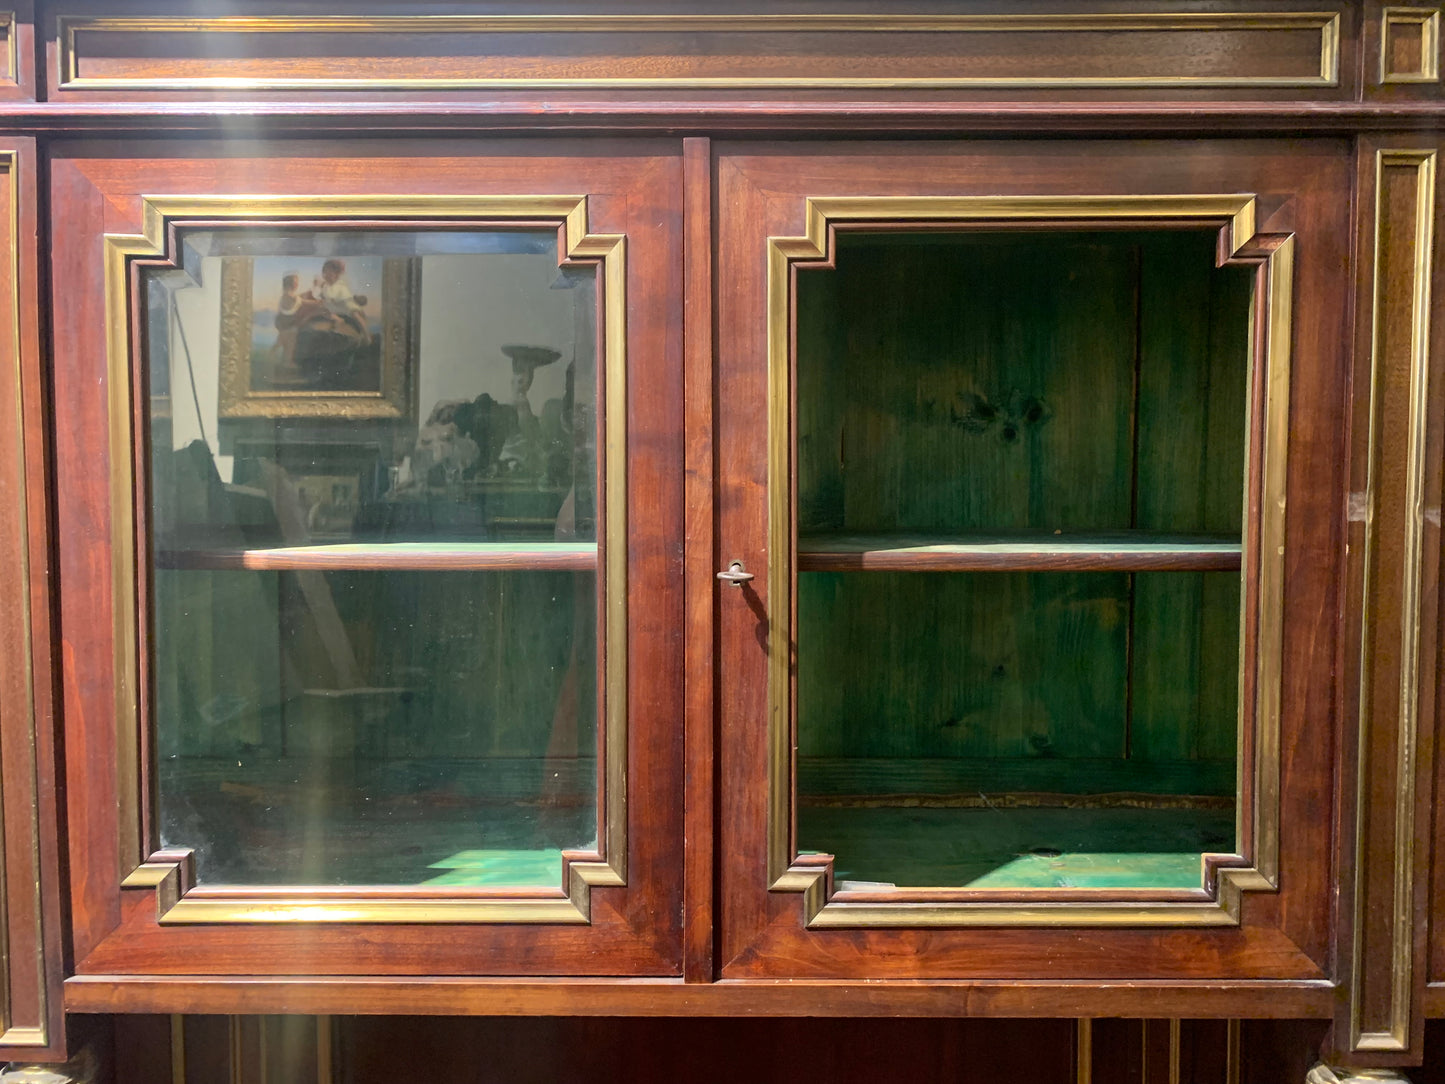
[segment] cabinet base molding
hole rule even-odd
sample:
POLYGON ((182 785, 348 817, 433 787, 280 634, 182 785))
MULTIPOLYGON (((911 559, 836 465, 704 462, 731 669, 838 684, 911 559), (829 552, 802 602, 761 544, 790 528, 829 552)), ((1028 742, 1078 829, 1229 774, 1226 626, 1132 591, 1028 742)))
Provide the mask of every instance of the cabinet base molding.
POLYGON ((885 983, 842 980, 725 980, 713 983, 686 983, 680 978, 607 979, 603 978, 514 979, 349 977, 277 978, 162 977, 83 975, 65 983, 65 1003, 68 1013, 139 1013, 361 1015, 393 1013, 399 1004, 416 1015, 725 1017, 753 1015, 863 1017, 1174 1017, 1200 1019, 1264 1017, 1327 1020, 1333 1008, 1334 988, 1326 981, 1197 982, 1119 982, 901 981, 885 983))

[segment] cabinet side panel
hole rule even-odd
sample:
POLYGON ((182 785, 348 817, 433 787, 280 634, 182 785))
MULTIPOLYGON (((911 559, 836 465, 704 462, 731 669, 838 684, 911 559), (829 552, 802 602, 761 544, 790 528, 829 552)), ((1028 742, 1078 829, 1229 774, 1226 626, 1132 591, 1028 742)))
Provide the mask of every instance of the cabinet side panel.
POLYGON ((3 845, 1 852, 4 964, 0 981, 0 1057, 34 1058, 57 1052, 64 1040, 59 995, 63 971, 55 797, 54 703, 51 658, 46 439, 36 283, 36 159, 33 141, 12 139, 0 146, 0 197, 6 258, 0 317, 9 346, 0 365, 0 505, 7 513, 0 517, 0 774, 3 845))
POLYGON ((1438 534, 1428 521, 1427 508, 1438 507, 1439 469, 1429 467, 1425 452, 1430 399, 1430 312, 1436 160, 1435 151, 1365 144, 1361 158, 1362 187, 1368 194, 1359 205, 1368 225, 1373 271, 1362 300, 1361 354, 1356 374, 1355 471, 1349 510, 1360 540, 1351 615, 1359 630, 1351 648, 1358 670, 1356 806, 1353 822, 1353 911, 1344 922, 1348 1017, 1348 1053, 1403 1056, 1419 1049, 1423 898, 1419 881, 1423 866, 1424 806, 1417 800, 1428 786, 1419 766, 1429 763, 1429 691, 1422 662, 1433 657, 1434 593, 1439 554, 1438 534))

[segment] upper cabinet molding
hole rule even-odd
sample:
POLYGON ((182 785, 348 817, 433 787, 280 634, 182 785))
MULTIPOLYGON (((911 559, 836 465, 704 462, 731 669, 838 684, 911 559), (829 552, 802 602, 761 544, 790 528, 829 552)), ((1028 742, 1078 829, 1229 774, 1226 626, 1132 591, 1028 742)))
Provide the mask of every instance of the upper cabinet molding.
POLYGON ((547 89, 738 90, 916 90, 1191 91, 1203 89, 1298 90, 1339 87, 1341 67, 1341 13, 1337 10, 1212 12, 1157 10, 1136 13, 1028 14, 722 14, 290 15, 201 17, 59 13, 52 86, 56 91, 199 92, 547 89))

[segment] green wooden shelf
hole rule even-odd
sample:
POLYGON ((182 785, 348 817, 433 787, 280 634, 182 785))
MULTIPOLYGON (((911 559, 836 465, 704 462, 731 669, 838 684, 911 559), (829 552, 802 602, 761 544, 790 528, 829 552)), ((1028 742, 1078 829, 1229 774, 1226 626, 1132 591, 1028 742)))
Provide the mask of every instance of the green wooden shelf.
POLYGON ((1240 571, 1243 547, 1237 537, 1136 531, 1105 533, 1036 532, 929 534, 897 533, 865 534, 805 534, 798 539, 798 569, 807 572, 830 571, 1240 571))
POLYGON ((598 562, 598 546, 594 543, 548 542, 520 543, 399 543, 335 544, 258 548, 162 549, 156 552, 157 568, 180 570, 327 571, 494 571, 513 570, 594 571, 598 562))

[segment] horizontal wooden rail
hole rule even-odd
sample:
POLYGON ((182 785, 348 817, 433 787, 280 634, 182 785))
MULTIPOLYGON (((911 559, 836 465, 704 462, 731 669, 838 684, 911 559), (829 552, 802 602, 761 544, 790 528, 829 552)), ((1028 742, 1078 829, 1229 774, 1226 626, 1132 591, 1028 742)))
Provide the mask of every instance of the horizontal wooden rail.
POLYGON ((1216 536, 1161 535, 1148 532, 1133 532, 1125 534, 951 535, 904 535, 898 534, 802 536, 798 543, 798 567, 800 571, 905 571, 928 572, 981 571, 1240 571, 1242 563, 1241 543, 1216 536))
POLYGON ((65 1007, 72 1012, 307 1014, 387 1014, 404 1004, 411 1013, 434 1015, 774 1016, 1048 1017, 1053 1016, 1116 1016, 1210 1018, 1328 1018, 1335 997, 1332 985, 1325 980, 1218 981, 959 981, 742 980, 684 984, 681 978, 636 978, 497 979, 458 977, 423 979, 347 976, 305 978, 83 975, 65 981, 65 1007))
POLYGON ((156 556, 156 568, 177 570, 335 571, 594 571, 598 564, 598 549, 595 543, 403 543, 318 545, 252 549, 161 549, 156 556))
POLYGON ((1200 88, 1334 88, 1340 84, 1340 16, 1332 12, 1174 12, 1042 14, 727 13, 716 11, 669 14, 481 14, 138 16, 61 14, 56 30, 56 92, 272 92, 356 90, 795 89, 1085 90, 1155 88, 1171 93, 1200 88))

